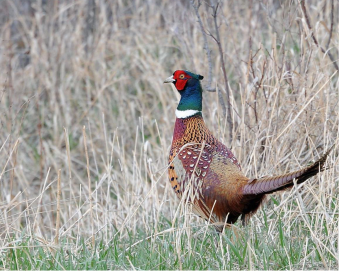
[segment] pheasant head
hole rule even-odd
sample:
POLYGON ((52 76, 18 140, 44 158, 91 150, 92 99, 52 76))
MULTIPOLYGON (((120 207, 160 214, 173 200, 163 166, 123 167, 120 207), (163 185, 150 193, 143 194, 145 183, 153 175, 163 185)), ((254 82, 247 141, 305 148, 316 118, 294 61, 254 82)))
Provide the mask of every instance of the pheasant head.
POLYGON ((163 83, 173 83, 176 88, 181 96, 181 98, 177 108, 176 113, 177 118, 186 118, 194 115, 201 114, 202 108, 202 88, 200 82, 203 78, 203 76, 198 74, 193 73, 185 70, 178 70, 173 73, 173 75, 166 79, 163 83))

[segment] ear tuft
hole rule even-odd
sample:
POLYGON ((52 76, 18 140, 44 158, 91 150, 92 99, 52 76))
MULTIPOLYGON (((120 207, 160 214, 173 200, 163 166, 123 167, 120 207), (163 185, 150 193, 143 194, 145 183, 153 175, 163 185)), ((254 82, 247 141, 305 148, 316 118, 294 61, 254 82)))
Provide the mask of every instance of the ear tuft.
POLYGON ((205 76, 199 75, 198 76, 199 80, 202 80, 204 77, 205 76))

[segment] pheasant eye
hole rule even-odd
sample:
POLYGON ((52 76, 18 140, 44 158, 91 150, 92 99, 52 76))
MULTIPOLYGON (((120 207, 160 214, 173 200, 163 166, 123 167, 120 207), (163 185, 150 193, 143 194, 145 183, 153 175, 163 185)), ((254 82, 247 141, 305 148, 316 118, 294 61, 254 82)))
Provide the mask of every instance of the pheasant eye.
POLYGON ((180 74, 179 79, 184 79, 185 77, 185 75, 184 74, 180 74))

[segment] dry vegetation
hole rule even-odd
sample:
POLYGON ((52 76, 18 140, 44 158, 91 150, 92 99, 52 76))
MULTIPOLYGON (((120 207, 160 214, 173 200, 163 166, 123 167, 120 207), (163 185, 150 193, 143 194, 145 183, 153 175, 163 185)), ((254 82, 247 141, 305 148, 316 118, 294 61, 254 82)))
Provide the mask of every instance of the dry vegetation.
MULTIPOLYGON (((186 69, 205 75, 204 84, 208 82, 209 67, 202 33, 191 1, 94 1, 36 1, 4 0, 0 8, 0 68, 0 109, 0 234, 1 256, 8 259, 10 248, 19 248, 21 240, 28 240, 26 244, 54 251, 62 239, 75 254, 84 241, 88 246, 101 240, 107 247, 116 236, 123 240, 141 230, 148 236, 155 235, 148 241, 161 244, 168 238, 174 238, 175 253, 184 253, 179 241, 186 236, 191 237, 191 230, 181 226, 192 226, 212 234, 203 221, 178 210, 178 202, 167 180, 167 155, 171 141, 178 95, 174 89, 161 83, 177 69, 186 69)), ((203 105, 205 121, 214 134, 231 147, 248 176, 260 176, 281 173, 307 165, 338 140, 339 131, 338 54, 338 1, 306 1, 306 15, 299 0, 234 1, 221 2, 217 16, 230 92, 232 129, 230 141, 226 111, 220 99, 227 103, 220 56, 216 42, 207 34, 212 62, 212 88, 217 87, 221 94, 205 91, 203 105)), ((338 146, 328 159, 329 170, 290 192, 279 194, 254 216, 247 228, 250 232, 261 232, 265 219, 267 230, 265 243, 279 238, 278 217, 286 237, 296 238, 293 228, 301 226, 309 238, 300 240, 304 245, 300 263, 283 267, 267 265, 271 268, 305 268, 317 261, 322 268, 338 268, 339 254, 338 146), (307 248, 307 241, 315 245, 307 248)), ((204 1, 198 10, 206 32, 215 33, 211 9, 204 1)), ((264 268, 252 247, 249 233, 247 257, 251 260, 241 268, 250 268, 253 259, 254 266, 264 268)), ((1 260, 3 267, 9 267, 5 260, 1 260)), ((191 253, 190 245, 184 249, 191 253)))

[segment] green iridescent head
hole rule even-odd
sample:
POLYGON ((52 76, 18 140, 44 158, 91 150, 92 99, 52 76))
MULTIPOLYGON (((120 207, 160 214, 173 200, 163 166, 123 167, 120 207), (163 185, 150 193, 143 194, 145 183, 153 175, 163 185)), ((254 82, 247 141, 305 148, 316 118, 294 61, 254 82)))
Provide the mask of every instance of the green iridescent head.
POLYGON ((180 94, 181 98, 177 108, 177 112, 176 113, 177 117, 185 118, 193 115, 200 114, 201 116, 202 106, 202 88, 200 82, 203 78, 203 76, 198 74, 193 73, 185 70, 178 70, 173 73, 173 75, 165 80, 164 83, 173 83, 176 88, 180 94))

